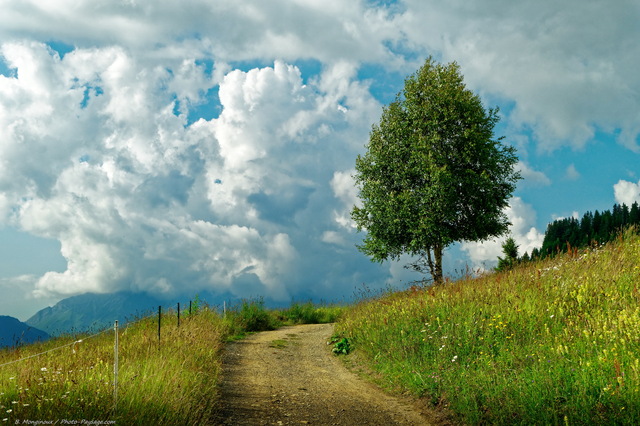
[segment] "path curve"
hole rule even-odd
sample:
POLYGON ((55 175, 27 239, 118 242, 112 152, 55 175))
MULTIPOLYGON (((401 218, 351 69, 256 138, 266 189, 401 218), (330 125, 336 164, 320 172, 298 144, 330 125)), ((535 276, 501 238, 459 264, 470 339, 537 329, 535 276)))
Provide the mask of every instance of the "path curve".
POLYGON ((223 425, 418 425, 432 424, 430 419, 412 407, 387 394, 348 371, 338 358, 332 354, 326 343, 333 331, 332 324, 315 324, 284 327, 278 330, 258 333, 238 342, 228 344, 223 355, 223 375, 221 385, 220 412, 216 423, 223 425))

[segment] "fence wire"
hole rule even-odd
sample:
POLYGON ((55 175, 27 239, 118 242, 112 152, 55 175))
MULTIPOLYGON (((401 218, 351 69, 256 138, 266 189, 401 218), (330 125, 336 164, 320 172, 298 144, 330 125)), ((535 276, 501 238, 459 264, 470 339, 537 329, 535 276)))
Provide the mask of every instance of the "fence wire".
POLYGON ((102 334, 114 330, 111 326, 99 332, 85 338, 74 341, 74 342, 59 346, 40 353, 35 354, 16 360, 1 364, 0 363, 0 367, 16 363, 32 358, 52 352, 60 349, 68 347, 73 346, 84 341, 98 336, 102 334))
MULTIPOLYGON (((86 340, 96 337, 100 335, 114 330, 114 326, 109 326, 103 330, 96 333, 92 335, 75 341, 67 344, 63 345, 35 354, 22 358, 12 361, 0 364, 0 368, 9 365, 23 361, 46 354, 64 348, 68 347, 73 346, 86 340)), ((156 312, 146 316, 138 319, 135 321, 127 322, 125 326, 120 328, 120 331, 126 331, 127 328, 147 319, 157 316, 156 312)), ((74 351, 75 353, 75 346, 74 351)))

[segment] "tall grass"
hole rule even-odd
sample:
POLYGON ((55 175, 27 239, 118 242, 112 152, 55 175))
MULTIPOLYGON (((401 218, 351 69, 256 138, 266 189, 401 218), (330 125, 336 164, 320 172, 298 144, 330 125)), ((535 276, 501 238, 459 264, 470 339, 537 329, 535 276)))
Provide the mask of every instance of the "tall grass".
POLYGON ((604 248, 565 255, 552 260, 531 263, 507 272, 458 281, 434 288, 412 290, 361 302, 346 313, 336 327, 338 332, 350 338, 357 351, 393 385, 450 408, 459 420, 470 423, 517 424, 640 424, 640 237, 629 232, 604 248))
POLYGON ((224 319, 230 341, 242 338, 248 333, 262 331, 273 330, 285 325, 331 323, 337 321, 345 307, 340 305, 320 304, 292 302, 289 308, 283 309, 267 309, 262 298, 246 299, 231 307, 227 310, 224 319))
POLYGON ((275 310, 274 314, 286 324, 308 324, 331 323, 336 322, 340 317, 345 308, 343 305, 325 304, 317 305, 309 301, 304 303, 298 302, 292 302, 289 308, 282 310, 275 310))
POLYGON ((228 309, 225 314, 224 321, 227 328, 228 334, 231 339, 236 339, 244 337, 247 332, 252 332, 273 330, 281 326, 281 322, 265 306, 263 299, 246 299, 228 309))
POLYGON ((0 423, 17 424, 17 420, 63 421, 114 421, 118 424, 206 424, 214 412, 220 363, 219 353, 226 330, 221 318, 215 311, 204 308, 182 320, 178 329, 174 312, 165 314, 162 319, 162 334, 159 342, 157 332, 157 317, 151 317, 131 324, 119 332, 119 363, 117 400, 114 399, 114 331, 108 331, 92 338, 86 336, 62 337, 48 342, 0 352, 0 364, 36 354, 64 345, 68 346, 12 364, 0 367, 0 423))

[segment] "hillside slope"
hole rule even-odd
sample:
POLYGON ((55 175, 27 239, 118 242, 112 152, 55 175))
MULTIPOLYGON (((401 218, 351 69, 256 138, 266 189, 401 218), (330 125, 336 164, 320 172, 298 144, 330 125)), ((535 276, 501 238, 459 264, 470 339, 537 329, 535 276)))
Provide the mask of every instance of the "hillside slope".
POLYGON ((0 348, 5 347, 9 347, 33 343, 39 341, 46 341, 50 336, 45 332, 22 322, 15 318, 8 316, 0 316, 0 348))
POLYGON ((602 248, 564 255, 548 261, 528 263, 514 270, 451 283, 436 288, 414 289, 400 293, 384 295, 356 305, 336 327, 338 332, 351 339, 357 352, 393 386, 423 397, 432 403, 448 406, 464 423, 521 424, 640 424, 640 418, 640 259, 640 236, 628 231, 616 241, 602 248))
POLYGON ((56 335, 74 331, 85 331, 91 329, 101 329, 112 325, 115 320, 119 320, 122 324, 126 323, 126 319, 145 314, 157 309, 158 305, 164 305, 166 302, 145 294, 125 292, 110 294, 95 294, 89 293, 71 297, 62 300, 52 307, 43 308, 25 322, 31 326, 43 330, 52 335, 56 335))

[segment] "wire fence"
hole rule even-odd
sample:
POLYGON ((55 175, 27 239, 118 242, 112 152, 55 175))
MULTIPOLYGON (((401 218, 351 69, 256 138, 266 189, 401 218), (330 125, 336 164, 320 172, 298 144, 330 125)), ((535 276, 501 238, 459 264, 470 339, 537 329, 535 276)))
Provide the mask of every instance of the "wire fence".
MULTIPOLYGON (((113 356, 113 411, 116 412, 118 399, 118 383, 119 361, 119 340, 120 334, 125 332, 128 328, 141 322, 157 316, 158 326, 158 344, 160 347, 161 339, 162 307, 159 305, 157 314, 154 313, 136 320, 127 322, 124 327, 119 327, 118 320, 115 321, 113 325, 95 333, 56 347, 11 361, 5 362, 0 364, 0 368, 16 364, 60 350, 71 347, 74 354, 78 351, 79 344, 83 343, 102 335, 114 331, 113 356)), ((180 305, 178 302, 177 309, 177 326, 180 327, 180 305)), ((192 302, 189 302, 189 317, 192 313, 192 302)))
MULTIPOLYGON (((103 330, 90 336, 75 341, 70 343, 53 348, 48 350, 25 357, 12 361, 1 364, 0 363, 0 367, 3 367, 9 365, 27 360, 33 358, 55 351, 68 347, 74 346, 85 341, 98 336, 107 332, 112 331, 111 327, 108 328, 103 330)), ((74 352, 75 354, 75 347, 74 352)))

